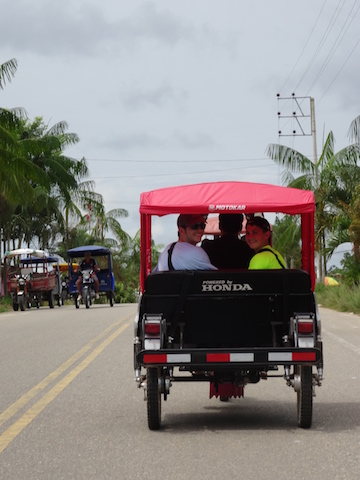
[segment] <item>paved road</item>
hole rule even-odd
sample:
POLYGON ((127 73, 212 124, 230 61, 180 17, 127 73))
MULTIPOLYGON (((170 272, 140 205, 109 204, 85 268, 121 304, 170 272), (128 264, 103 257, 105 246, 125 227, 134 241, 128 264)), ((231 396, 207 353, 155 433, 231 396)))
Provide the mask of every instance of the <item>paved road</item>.
POLYGON ((132 366, 132 327, 135 305, 98 306, 76 310, 73 306, 0 314, 0 480, 120 479, 175 480, 190 479, 203 480, 239 478, 275 480, 290 479, 358 479, 360 475, 360 388, 359 384, 360 336, 360 317, 321 309, 325 350, 325 379, 314 400, 313 428, 309 430, 296 428, 296 395, 281 379, 274 379, 247 386, 244 399, 233 399, 227 403, 208 398, 208 384, 174 384, 167 402, 163 402, 163 429, 153 433, 147 429, 146 408, 142 393, 134 384, 132 366))

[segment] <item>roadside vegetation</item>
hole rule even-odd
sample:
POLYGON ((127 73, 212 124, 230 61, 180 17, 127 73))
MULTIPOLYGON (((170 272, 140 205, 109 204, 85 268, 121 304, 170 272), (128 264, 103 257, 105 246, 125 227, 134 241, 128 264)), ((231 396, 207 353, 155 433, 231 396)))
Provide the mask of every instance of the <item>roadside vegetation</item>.
MULTIPOLYGON (((66 259, 66 251, 77 246, 94 244, 108 247, 112 250, 114 273, 116 282, 115 295, 115 303, 135 302, 139 283, 140 261, 140 244, 139 233, 133 239, 122 229, 120 219, 128 216, 128 212, 121 208, 106 212, 102 195, 96 192, 95 183, 88 180, 89 171, 86 159, 76 160, 66 154, 66 150, 80 141, 75 133, 68 132, 68 124, 64 121, 49 126, 40 115, 33 120, 29 119, 25 110, 21 108, 7 109, 0 107, 0 240, 4 251, 25 247, 41 249, 66 259)), ((18 65, 16 58, 0 65, 0 91, 13 79, 18 65)), ((157 248, 153 245, 153 262, 157 261, 157 248)), ((7 308, 7 299, 2 299, 0 309, 7 308)))
POLYGON ((360 288, 357 286, 349 286, 345 284, 334 287, 325 286, 324 284, 318 284, 316 287, 316 295, 318 304, 324 307, 343 312, 351 312, 355 314, 360 314, 360 288))
MULTIPOLYGON (((267 149, 268 157, 284 168, 282 176, 284 185, 314 191, 316 204, 315 221, 315 246, 317 267, 317 282, 316 289, 318 301, 324 306, 342 311, 360 312, 360 168, 359 164, 360 154, 360 115, 351 122, 348 134, 350 145, 335 153, 335 141, 333 133, 329 133, 323 147, 319 160, 315 163, 298 151, 282 145, 270 144, 267 149), (335 249, 345 243, 352 243, 352 252, 344 255, 340 267, 327 270, 327 265, 335 249), (335 287, 326 285, 327 277, 334 278, 341 284, 335 287)), ((274 246, 282 253, 289 267, 299 268, 301 255, 301 238, 299 217, 284 216, 276 218, 273 226, 274 234, 274 246)))

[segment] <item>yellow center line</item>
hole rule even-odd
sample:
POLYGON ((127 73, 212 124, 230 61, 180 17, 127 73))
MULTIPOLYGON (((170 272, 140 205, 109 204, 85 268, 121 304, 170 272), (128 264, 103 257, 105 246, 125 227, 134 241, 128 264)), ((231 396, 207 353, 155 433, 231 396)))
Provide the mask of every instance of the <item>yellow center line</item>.
POLYGON ((22 408, 33 398, 70 367, 96 344, 100 340, 116 327, 127 320, 135 314, 131 314, 126 317, 113 324, 102 332, 81 349, 49 375, 25 394, 21 397, 3 412, 0 415, 0 426, 18 412, 22 408))
POLYGON ((119 335, 130 325, 130 323, 126 323, 117 330, 92 351, 85 359, 62 379, 34 405, 29 409, 12 425, 0 436, 0 453, 13 441, 15 437, 23 431, 25 427, 29 425, 43 409, 53 401, 77 376, 119 335))

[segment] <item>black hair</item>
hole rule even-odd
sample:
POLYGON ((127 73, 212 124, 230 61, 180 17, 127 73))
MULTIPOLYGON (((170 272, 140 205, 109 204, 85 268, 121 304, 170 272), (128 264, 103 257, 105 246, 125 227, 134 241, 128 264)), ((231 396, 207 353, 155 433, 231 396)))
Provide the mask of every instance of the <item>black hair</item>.
POLYGON ((235 234, 239 233, 242 229, 243 218, 243 214, 239 213, 241 214, 220 214, 219 217, 219 228, 226 233, 235 234))
POLYGON ((265 218, 261 217, 255 217, 255 216, 248 220, 247 225, 257 226, 263 230, 263 232, 270 231, 271 231, 271 227, 269 223, 265 218))

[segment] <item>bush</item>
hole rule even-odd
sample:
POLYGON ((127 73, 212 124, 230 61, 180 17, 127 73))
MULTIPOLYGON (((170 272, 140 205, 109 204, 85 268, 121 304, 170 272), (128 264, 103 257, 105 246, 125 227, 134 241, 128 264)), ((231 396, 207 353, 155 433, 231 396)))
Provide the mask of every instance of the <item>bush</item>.
POLYGON ((322 284, 317 284, 315 290, 318 303, 324 307, 344 312, 360 313, 360 286, 355 285, 351 286, 344 284, 337 287, 326 286, 322 284))
POLYGON ((5 296, 7 297, 1 297, 0 302, 0 313, 2 313, 7 312, 12 310, 12 300, 10 296, 5 296))
POLYGON ((115 303, 137 303, 137 300, 135 292, 135 288, 130 284, 125 284, 121 282, 116 282, 115 285, 115 303))

